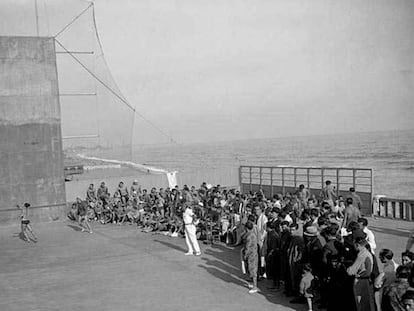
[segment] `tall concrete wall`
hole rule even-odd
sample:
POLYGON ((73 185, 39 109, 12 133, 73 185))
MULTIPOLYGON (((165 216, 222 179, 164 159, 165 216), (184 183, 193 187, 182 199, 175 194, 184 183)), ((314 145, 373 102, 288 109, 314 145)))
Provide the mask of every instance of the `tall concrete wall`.
POLYGON ((19 212, 15 206, 28 201, 32 206, 29 215, 35 221, 42 221, 55 220, 62 217, 65 207, 65 188, 63 172, 63 162, 59 98, 54 39, 42 37, 0 37, 0 225, 19 221, 19 212))

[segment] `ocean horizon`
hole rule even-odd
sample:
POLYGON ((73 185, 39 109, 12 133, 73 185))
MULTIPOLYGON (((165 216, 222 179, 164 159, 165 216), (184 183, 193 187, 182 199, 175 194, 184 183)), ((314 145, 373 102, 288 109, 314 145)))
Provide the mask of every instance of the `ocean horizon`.
POLYGON ((205 180, 210 183, 224 185, 224 180, 233 186, 238 184, 234 172, 240 165, 277 166, 303 166, 361 168, 368 168, 373 170, 374 194, 383 195, 394 198, 409 199, 414 199, 412 192, 414 188, 414 128, 413 130, 389 131, 303 136, 269 138, 200 143, 159 145, 139 145, 133 146, 132 155, 131 150, 125 151, 121 149, 113 150, 101 150, 89 155, 120 160, 129 160, 137 163, 170 171, 178 171, 178 175, 183 174, 204 174, 219 180, 205 180), (215 172, 207 175, 206 172, 215 172))

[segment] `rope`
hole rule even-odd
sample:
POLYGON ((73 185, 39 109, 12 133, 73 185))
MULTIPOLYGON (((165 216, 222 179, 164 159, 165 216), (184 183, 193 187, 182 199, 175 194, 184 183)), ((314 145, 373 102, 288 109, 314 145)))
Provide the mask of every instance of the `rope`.
POLYGON ((65 26, 54 36, 55 38, 65 31, 68 27, 69 27, 80 17, 91 7, 93 6, 93 3, 90 3, 88 7, 87 7, 75 17, 73 18, 71 22, 70 22, 65 26))
POLYGON ((55 40, 65 51, 68 54, 78 63, 93 77, 99 82, 106 88, 114 95, 126 105, 133 111, 135 112, 135 109, 124 99, 118 94, 109 86, 98 77, 81 62, 73 53, 68 50, 55 38, 55 40))
POLYGON ((44 8, 46 17, 47 33, 49 37, 50 35, 50 31, 49 16, 47 7, 46 0, 44 2, 44 8))
POLYGON ((38 38, 39 36, 39 22, 38 7, 37 0, 34 1, 35 6, 35 10, 36 24, 36 31, 38 38))

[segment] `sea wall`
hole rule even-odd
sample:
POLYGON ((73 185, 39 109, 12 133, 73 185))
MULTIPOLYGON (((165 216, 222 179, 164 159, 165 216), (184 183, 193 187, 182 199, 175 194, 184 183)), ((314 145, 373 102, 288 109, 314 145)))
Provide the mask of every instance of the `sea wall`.
POLYGON ((21 205, 25 202, 29 202, 32 206, 28 217, 36 221, 45 221, 61 219, 65 208, 65 188, 63 172, 63 162, 59 100, 54 39, 42 37, 0 37, 0 188, 0 225, 19 222, 19 212, 16 208, 17 204, 21 205))

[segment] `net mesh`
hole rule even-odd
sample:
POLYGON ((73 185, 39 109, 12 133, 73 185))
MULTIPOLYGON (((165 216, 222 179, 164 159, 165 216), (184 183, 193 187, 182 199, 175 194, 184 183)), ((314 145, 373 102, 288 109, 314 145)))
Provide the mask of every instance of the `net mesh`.
POLYGON ((37 25, 35 1, 31 0, 11 2, 0 11, 0 20, 8 20, 1 27, 0 35, 9 36, 53 36, 56 40, 56 58, 58 74, 61 114, 63 144, 65 151, 78 150, 82 148, 94 149, 93 155, 104 154, 105 150, 117 150, 119 154, 113 156, 119 158, 129 158, 132 143, 135 113, 134 108, 122 94, 113 77, 106 62, 97 29, 93 4, 87 1, 37 0, 37 25), (9 23, 10 19, 2 18, 7 15, 15 16, 15 23, 9 23))

